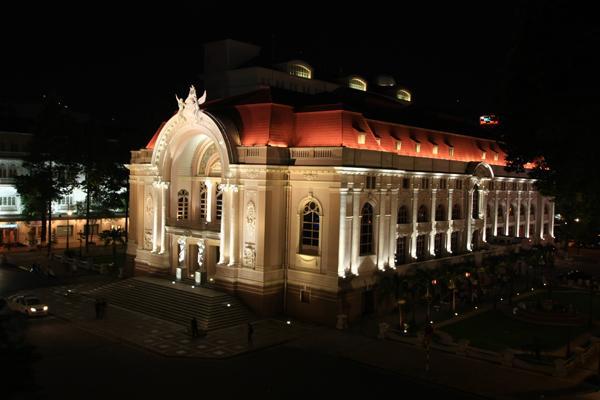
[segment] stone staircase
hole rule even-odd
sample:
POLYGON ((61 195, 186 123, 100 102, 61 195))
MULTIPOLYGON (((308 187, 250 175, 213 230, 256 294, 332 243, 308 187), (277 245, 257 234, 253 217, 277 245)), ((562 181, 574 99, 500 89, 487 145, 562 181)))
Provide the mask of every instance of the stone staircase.
POLYGON ((192 318, 197 317, 199 329, 214 330, 247 323, 252 318, 247 309, 234 297, 226 293, 203 287, 193 287, 183 281, 173 284, 169 281, 161 279, 141 277, 137 277, 119 281, 88 290, 82 294, 97 298, 105 298, 109 304, 114 305, 154 317, 166 320, 188 327, 192 318))

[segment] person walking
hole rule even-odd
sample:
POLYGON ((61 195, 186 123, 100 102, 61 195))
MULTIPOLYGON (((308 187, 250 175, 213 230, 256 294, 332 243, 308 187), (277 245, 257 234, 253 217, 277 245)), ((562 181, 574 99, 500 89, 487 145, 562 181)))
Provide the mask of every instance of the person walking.
POLYGON ((191 334, 193 338, 197 338, 199 335, 198 329, 198 325, 196 317, 193 317, 190 322, 191 326, 191 334))
POLYGON ((253 336, 254 330, 252 324, 249 322, 248 321, 247 327, 247 331, 248 345, 252 346, 253 344, 253 336))

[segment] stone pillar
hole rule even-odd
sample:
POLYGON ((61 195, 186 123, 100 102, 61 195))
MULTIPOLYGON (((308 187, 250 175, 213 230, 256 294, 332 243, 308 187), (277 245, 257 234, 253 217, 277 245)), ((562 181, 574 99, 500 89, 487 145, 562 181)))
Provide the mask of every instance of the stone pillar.
POLYGON ((159 182, 153 182, 152 187, 153 211, 153 220, 152 243, 152 252, 154 253, 158 252, 159 248, 159 202, 160 198, 159 193, 159 182))
POLYGON ((239 235, 238 230, 239 224, 238 220, 239 210, 239 198, 237 185, 229 185, 228 190, 230 201, 230 205, 228 208, 230 211, 228 220, 229 226, 229 233, 230 237, 229 244, 229 266, 236 266, 238 262, 239 248, 239 235))
POLYGON ((494 202, 493 231, 493 236, 495 237, 497 236, 498 220, 498 209, 499 201, 498 196, 499 198, 499 192, 496 190, 494 193, 494 202))
POLYGON ((517 194, 516 214, 516 218, 515 222, 516 224, 515 237, 520 237, 520 227, 521 201, 521 192, 520 190, 517 194))
POLYGON ((467 251, 472 251, 472 237, 473 215, 473 205, 474 189, 470 188, 467 192, 467 196, 466 219, 466 242, 465 247, 467 251))
POLYGON ((544 237, 544 222, 543 224, 544 216, 544 206, 543 208, 544 203, 543 198, 540 193, 537 193, 537 197, 536 216, 536 230, 538 233, 538 242, 540 238, 542 241, 544 237))
POLYGON ((452 254, 451 247, 451 239, 453 223, 452 216, 452 209, 453 193, 453 189, 448 189, 448 198, 447 215, 448 227, 446 235, 446 250, 448 254, 452 254))
POLYGON ((339 231, 338 258, 338 276, 343 277, 345 276, 346 262, 346 240, 347 236, 346 225, 346 219, 347 195, 348 189, 344 188, 340 188, 340 198, 339 231))
POLYGON ((483 226, 481 238, 482 242, 487 242, 487 219, 488 217, 487 212, 488 208, 487 203, 487 199, 488 191, 486 190, 480 190, 480 200, 481 204, 480 207, 480 211, 483 207, 483 226))
POLYGON ((390 266, 395 266, 396 239, 397 220, 398 206, 398 201, 399 189, 395 188, 390 190, 391 196, 391 208, 390 213, 389 236, 389 251, 388 262, 390 266))
POLYGON ((351 269, 353 274, 358 274, 358 268, 360 249, 360 189, 354 188, 353 191, 353 204, 352 227, 352 252, 351 269))
POLYGON ((385 250, 385 227, 386 205, 386 189, 380 189, 379 194, 379 206, 378 233, 377 250, 378 248, 377 257, 377 263, 378 269, 383 270, 386 259, 385 250))
POLYGON ((429 242, 429 251, 430 255, 435 256, 435 246, 436 224, 436 220, 435 216, 436 212, 436 195, 437 189, 431 189, 431 207, 430 218, 431 226, 429 242))
POLYGON ((207 190, 206 199, 206 207, 207 205, 206 214, 206 221, 209 223, 214 220, 213 213, 216 207, 215 196, 216 198, 216 193, 214 187, 214 182, 209 179, 205 181, 207 190))
POLYGON ((507 237, 509 233, 510 215, 510 211, 509 213, 510 207, 510 191, 506 191, 505 211, 505 234, 507 237))
POLYGON ((169 182, 162 182, 160 187, 161 197, 161 211, 160 234, 161 241, 160 250, 160 254, 164 254, 167 248, 166 241, 167 234, 166 233, 166 219, 168 211, 167 207, 168 201, 168 194, 169 182))
POLYGON ((525 236, 525 237, 530 238, 530 221, 531 201, 531 192, 528 192, 527 200, 526 217, 525 236))
MULTIPOLYGON (((230 203, 229 198, 227 187, 225 184, 219 184, 217 188, 218 191, 220 187, 223 191, 222 200, 222 208, 220 226, 220 257, 219 264, 224 264, 228 262, 228 258, 229 242, 230 239, 229 234, 229 228, 228 219, 230 203)), ((216 208, 216 192, 215 194, 215 210, 216 208)))
POLYGON ((415 188, 413 190, 413 194, 411 198, 412 204, 412 214, 411 212, 412 220, 412 230, 411 237, 410 254, 413 260, 417 258, 416 251, 416 243, 418 234, 417 227, 418 200, 418 195, 419 189, 415 188))

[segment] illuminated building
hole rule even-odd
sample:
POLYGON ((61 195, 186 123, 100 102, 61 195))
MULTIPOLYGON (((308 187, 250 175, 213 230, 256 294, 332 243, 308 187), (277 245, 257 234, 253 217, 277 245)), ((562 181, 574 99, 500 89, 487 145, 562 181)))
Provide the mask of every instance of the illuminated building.
POLYGON ((351 87, 312 80, 315 72, 305 63, 297 63, 291 68, 271 71, 271 82, 263 69, 223 71, 205 74, 206 86, 228 95, 207 101, 192 88, 185 101, 179 99, 179 111, 159 128, 146 147, 132 153, 130 168, 130 229, 128 253, 134 261, 135 273, 213 280, 215 285, 236 294, 260 315, 276 314, 284 308, 289 315, 334 325, 338 314, 347 314, 350 320, 375 307, 373 292, 377 282, 374 272, 391 266, 401 272, 415 263, 435 264, 445 257, 457 258, 486 246, 491 237, 519 236, 537 242, 553 237, 553 202, 535 192, 534 182, 525 175, 505 172, 505 151, 493 141, 416 125, 410 118, 412 106, 404 99, 397 99, 393 87, 390 96, 369 92, 355 79, 345 80, 351 87), (230 87, 217 88, 217 81, 226 86, 223 76, 228 75, 230 87))

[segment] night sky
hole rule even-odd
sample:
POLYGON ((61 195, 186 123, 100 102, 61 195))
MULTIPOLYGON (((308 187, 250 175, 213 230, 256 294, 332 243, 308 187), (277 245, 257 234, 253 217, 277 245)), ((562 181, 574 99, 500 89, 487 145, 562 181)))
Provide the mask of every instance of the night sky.
MULTIPOLYGON (((365 14, 336 15, 336 24, 326 23, 327 19, 312 20, 299 18, 289 23, 270 16, 270 25, 256 19, 210 27, 200 15, 209 12, 188 10, 191 15, 198 15, 198 22, 191 23, 183 18, 178 28, 156 27, 136 32, 134 26, 121 36, 107 28, 106 38, 96 35, 79 37, 66 27, 57 25, 44 36, 7 49, 9 62, 2 63, 0 104, 36 103, 44 95, 54 95, 72 109, 113 123, 127 133, 129 145, 138 148, 144 145, 162 121, 168 118, 177 107, 173 95, 185 96, 190 83, 198 84, 203 62, 202 42, 230 38, 262 45, 265 60, 280 62, 294 58, 304 59, 315 67, 315 78, 327 78, 354 73, 370 75, 385 73, 394 75, 400 84, 412 89, 415 101, 435 108, 470 114, 493 112, 515 47, 524 36, 532 14, 536 15, 541 7, 534 3, 502 3, 502 8, 491 4, 435 6, 428 4, 418 8, 395 8, 388 16, 384 6, 372 16, 365 14)), ((561 6, 556 6, 553 13, 560 12, 561 6)))

